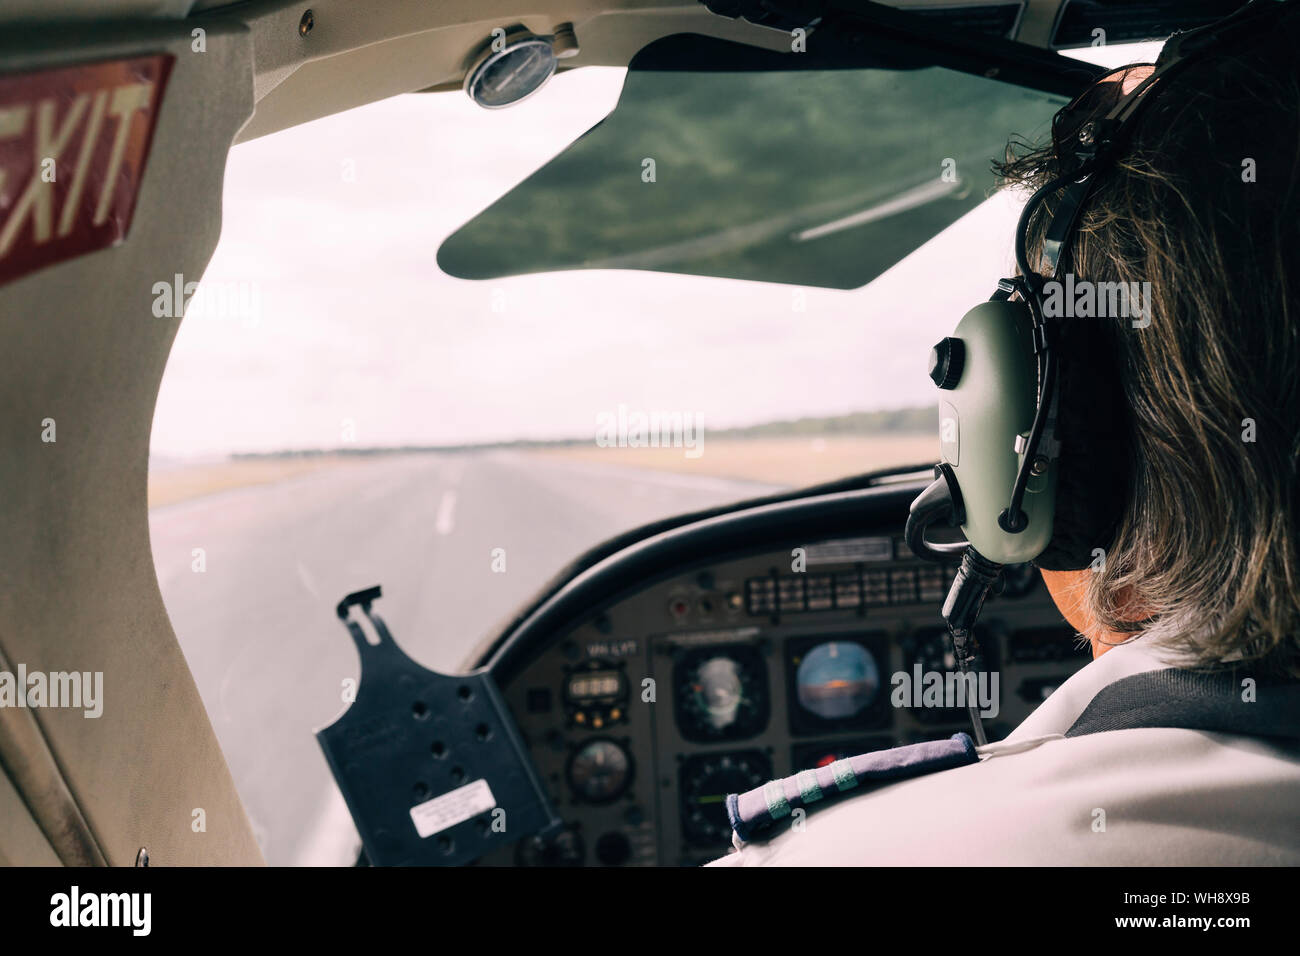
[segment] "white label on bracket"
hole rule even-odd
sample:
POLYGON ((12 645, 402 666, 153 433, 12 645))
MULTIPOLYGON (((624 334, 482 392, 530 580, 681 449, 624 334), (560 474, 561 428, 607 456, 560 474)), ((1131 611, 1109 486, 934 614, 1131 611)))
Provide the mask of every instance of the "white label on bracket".
POLYGON ((496 803, 486 779, 480 779, 418 805, 409 811, 420 838, 426 838, 467 820, 481 813, 494 809, 496 803))

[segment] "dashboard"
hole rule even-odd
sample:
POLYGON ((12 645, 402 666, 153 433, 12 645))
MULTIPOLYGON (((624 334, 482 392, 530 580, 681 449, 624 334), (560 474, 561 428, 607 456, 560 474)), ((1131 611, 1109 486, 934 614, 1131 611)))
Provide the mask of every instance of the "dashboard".
MULTIPOLYGON (((549 839, 533 837, 495 850, 481 862, 488 865, 695 865, 725 855, 731 844, 724 797, 835 759, 971 729, 963 698, 953 696, 955 670, 939 611, 956 568, 918 561, 906 547, 900 523, 886 530, 680 563, 674 571, 626 588, 543 641, 500 684, 534 766, 565 827, 549 839)), ((1090 657, 1056 609, 1034 568, 1008 567, 1001 589, 986 604, 977 633, 984 661, 972 684, 990 740, 1001 739, 1090 657)))

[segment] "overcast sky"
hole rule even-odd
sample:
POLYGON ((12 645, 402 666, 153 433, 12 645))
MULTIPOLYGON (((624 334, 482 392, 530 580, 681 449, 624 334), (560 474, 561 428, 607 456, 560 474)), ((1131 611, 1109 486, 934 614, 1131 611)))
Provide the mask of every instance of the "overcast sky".
MULTIPOLYGON (((926 403, 934 396, 924 368, 928 350, 1009 268, 1016 206, 1010 197, 994 197, 865 288, 849 292, 807 289, 805 312, 793 311, 791 286, 635 272, 568 272, 488 282, 459 281, 440 272, 434 257, 443 239, 586 131, 615 106, 624 71, 589 68, 558 76, 532 99, 509 109, 485 112, 460 93, 399 96, 234 147, 227 168, 222 239, 203 281, 202 295, 224 293, 243 303, 232 311, 215 304, 186 316, 172 351, 155 414, 152 454, 158 459, 295 448, 405 444, 593 435, 597 414, 623 404, 635 409, 696 412, 708 427, 926 403)), ((1127 59, 1114 48, 1105 59, 1127 59)))

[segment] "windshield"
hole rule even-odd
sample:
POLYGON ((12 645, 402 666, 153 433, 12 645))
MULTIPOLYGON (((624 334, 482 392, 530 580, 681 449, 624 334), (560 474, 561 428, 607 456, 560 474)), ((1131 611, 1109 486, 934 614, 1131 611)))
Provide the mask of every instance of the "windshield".
POLYGON ((437 267, 439 244, 606 116, 620 97, 624 70, 588 68, 557 76, 540 94, 512 109, 486 112, 456 93, 401 96, 237 146, 228 160, 222 241, 179 330, 160 393, 152 438, 150 488, 153 552, 162 595, 269 863, 349 863, 359 843, 311 732, 336 718, 358 676, 357 656, 333 612, 342 595, 377 583, 384 587, 383 614, 406 653, 427 666, 451 672, 566 562, 605 538, 657 518, 876 469, 937 461, 932 387, 923 368, 928 349, 1009 270, 1016 197, 1000 195, 977 205, 864 287, 841 291, 742 279, 605 269, 542 273, 478 281, 452 278, 437 267))

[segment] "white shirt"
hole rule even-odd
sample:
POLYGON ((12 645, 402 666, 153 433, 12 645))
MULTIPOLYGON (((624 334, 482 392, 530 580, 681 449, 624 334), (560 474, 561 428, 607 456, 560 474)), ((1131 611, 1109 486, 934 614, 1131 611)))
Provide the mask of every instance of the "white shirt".
POLYGON ((799 829, 786 828, 768 841, 753 841, 710 866, 805 865, 1300 865, 1300 744, 1183 729, 1131 729, 1067 738, 1063 736, 1100 689, 1126 676, 1172 666, 1158 651, 1137 641, 1113 648, 1074 674, 1003 741, 979 748, 980 763, 886 785, 810 810, 799 829))

